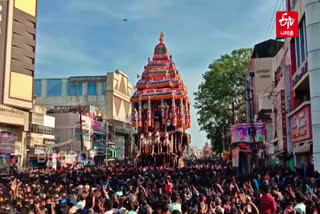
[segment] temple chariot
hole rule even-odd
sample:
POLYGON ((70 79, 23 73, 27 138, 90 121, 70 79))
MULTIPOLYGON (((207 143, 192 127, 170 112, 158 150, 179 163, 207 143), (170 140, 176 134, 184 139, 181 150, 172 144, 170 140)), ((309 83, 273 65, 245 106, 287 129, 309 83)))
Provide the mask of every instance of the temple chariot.
POLYGON ((131 98, 132 106, 132 126, 136 128, 137 132, 136 136, 136 147, 138 151, 138 164, 141 166, 158 166, 179 167, 183 166, 183 157, 188 149, 191 138, 185 131, 191 127, 190 112, 190 101, 187 89, 184 84, 179 72, 164 42, 164 33, 160 34, 160 43, 155 47, 153 59, 148 58, 148 63, 145 68, 136 85, 136 90, 131 98))

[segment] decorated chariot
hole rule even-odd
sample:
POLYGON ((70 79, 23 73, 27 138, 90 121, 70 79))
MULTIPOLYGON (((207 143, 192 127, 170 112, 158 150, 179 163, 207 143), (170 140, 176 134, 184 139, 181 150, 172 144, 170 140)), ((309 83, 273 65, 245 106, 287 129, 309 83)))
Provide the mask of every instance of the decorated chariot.
POLYGON ((138 161, 140 165, 175 166, 183 166, 183 156, 186 151, 191 140, 190 135, 184 132, 191 127, 190 112, 190 101, 188 95, 188 91, 183 82, 179 72, 164 42, 164 33, 160 34, 160 43, 155 47, 153 59, 148 58, 148 63, 136 85, 136 90, 131 98, 132 106, 132 126, 137 129, 136 140, 136 146, 138 149, 138 161))

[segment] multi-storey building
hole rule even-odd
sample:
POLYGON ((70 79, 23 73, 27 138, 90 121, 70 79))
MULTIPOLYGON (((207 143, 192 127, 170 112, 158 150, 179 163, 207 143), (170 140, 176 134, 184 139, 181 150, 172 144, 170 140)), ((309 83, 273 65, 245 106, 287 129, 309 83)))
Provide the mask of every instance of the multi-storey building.
MULTIPOLYGON (((265 124, 267 132, 265 145, 261 148, 265 148, 265 149, 273 147, 272 140, 273 127, 272 124, 272 97, 273 77, 273 73, 275 65, 275 58, 278 53, 283 47, 283 42, 275 40, 268 40, 255 45, 253 51, 249 66, 247 78, 247 85, 248 89, 252 90, 252 98, 249 94, 247 105, 247 112, 248 118, 246 119, 250 122, 262 122, 265 124)), ((272 150, 272 154, 274 149, 266 150, 267 152, 272 150)))
MULTIPOLYGON (((103 120, 113 127, 111 130, 112 135, 112 140, 118 149, 117 153, 119 157, 123 156, 127 157, 131 154, 132 148, 132 141, 131 137, 132 133, 131 120, 131 109, 130 98, 132 94, 132 84, 130 83, 126 74, 118 70, 118 71, 107 73, 107 76, 82 76, 65 78, 43 79, 36 79, 35 86, 36 104, 47 107, 48 111, 58 113, 58 109, 64 107, 82 107, 93 106, 98 108, 102 113, 103 120)), ((60 129, 57 125, 55 129, 60 129)))
MULTIPOLYGON (((305 171, 314 160, 316 170, 320 171, 320 121, 320 96, 319 98, 320 90, 319 84, 320 80, 320 45, 319 41, 320 33, 320 2, 313 0, 287 0, 286 3, 288 11, 297 11, 299 14, 299 37, 286 39, 283 52, 274 74, 274 84, 273 93, 275 96, 274 110, 275 114, 274 123, 287 127, 287 135, 277 135, 277 140, 287 141, 288 146, 287 151, 289 158, 294 157, 294 164, 290 164, 305 171), (282 115, 286 115, 285 119, 277 112, 281 111, 282 115)), ((286 133, 278 127, 276 127, 277 132, 281 131, 286 133)))
POLYGON ((14 1, 0 1, 0 155, 7 155, 15 156, 19 165, 22 166, 25 160, 27 143, 27 132, 29 131, 30 119, 29 114, 33 107, 33 93, 35 69, 36 32, 37 26, 37 0, 16 0, 14 1))
POLYGON ((299 37, 291 39, 287 39, 290 44, 291 58, 290 86, 291 90, 291 107, 289 116, 290 126, 290 137, 293 144, 293 152, 295 155, 295 164, 297 168, 305 168, 306 164, 311 162, 312 158, 312 126, 311 113, 310 90, 310 75, 308 59, 306 27, 305 1, 299 0, 291 1, 290 0, 287 5, 289 10, 298 11, 299 15, 299 37))
POLYGON ((30 167, 43 167, 46 162, 38 161, 43 159, 43 156, 45 156, 49 148, 56 143, 54 132, 55 124, 55 118, 46 114, 46 108, 40 106, 34 105, 34 107, 30 113, 30 119, 31 117, 30 126, 30 131, 27 136, 27 163, 26 165, 30 167))
POLYGON ((273 86, 270 95, 272 99, 272 144, 274 151, 272 158, 272 163, 288 164, 286 163, 292 164, 291 150, 292 144, 289 136, 289 126, 288 115, 290 107, 290 103, 287 101, 290 99, 291 93, 290 88, 286 87, 290 81, 288 75, 290 71, 289 66, 291 65, 290 58, 289 54, 290 54, 288 42, 285 42, 284 46, 279 51, 274 58, 274 64, 272 72, 273 86))

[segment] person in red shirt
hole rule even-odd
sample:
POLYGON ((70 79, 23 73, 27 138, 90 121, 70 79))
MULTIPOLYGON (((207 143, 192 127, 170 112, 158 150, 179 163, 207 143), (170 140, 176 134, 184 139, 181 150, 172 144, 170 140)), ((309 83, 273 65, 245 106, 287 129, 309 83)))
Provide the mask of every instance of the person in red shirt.
POLYGON ((173 191, 174 185, 168 180, 167 180, 165 188, 165 190, 167 194, 171 194, 173 191))
POLYGON ((261 189, 263 195, 262 196, 260 199, 260 214, 276 214, 277 212, 277 205, 275 199, 271 196, 270 191, 270 186, 268 185, 263 185, 261 189))

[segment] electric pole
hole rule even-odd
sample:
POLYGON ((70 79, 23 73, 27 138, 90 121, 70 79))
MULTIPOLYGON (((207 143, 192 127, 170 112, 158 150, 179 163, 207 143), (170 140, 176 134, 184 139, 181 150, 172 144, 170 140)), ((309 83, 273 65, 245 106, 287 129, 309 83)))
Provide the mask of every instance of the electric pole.
POLYGON ((80 120, 80 138, 81 148, 81 152, 83 152, 84 142, 83 141, 83 137, 82 122, 82 114, 81 107, 79 104, 79 108, 80 120))
POLYGON ((84 147, 83 136, 82 121, 82 111, 80 103, 79 87, 79 85, 77 82, 77 97, 79 105, 78 106, 78 111, 80 115, 80 138, 81 148, 81 152, 83 152, 84 147))

